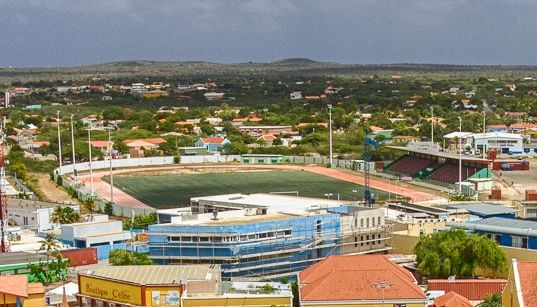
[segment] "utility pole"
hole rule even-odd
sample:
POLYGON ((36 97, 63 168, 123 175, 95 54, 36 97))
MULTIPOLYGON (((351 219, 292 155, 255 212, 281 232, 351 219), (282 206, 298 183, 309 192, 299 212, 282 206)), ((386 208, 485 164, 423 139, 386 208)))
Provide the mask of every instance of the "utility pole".
POLYGON ((330 167, 334 167, 333 164, 333 152, 332 133, 332 105, 330 104, 328 104, 329 116, 329 155, 330 155, 329 159, 330 163, 330 167))
POLYGON ((89 157, 89 161, 90 181, 90 194, 93 198, 94 194, 93 178, 92 163, 92 154, 91 135, 91 129, 92 131, 91 123, 87 129, 88 133, 88 145, 89 157))
POLYGON ((77 182, 77 177, 76 162, 75 149, 74 130, 73 119, 74 115, 72 113, 70 118, 71 132, 72 150, 72 160, 74 179, 76 185, 77 182))
POLYGON ((459 179, 458 190, 459 194, 462 194, 462 184, 461 186, 462 180, 462 135, 462 119, 459 115, 458 120, 459 118, 459 151, 458 149, 459 157, 459 179))
POLYGON ((110 172, 109 177, 110 175, 110 203, 113 204, 114 204, 114 192, 113 175, 112 158, 113 160, 112 153, 113 147, 111 141, 111 130, 113 129, 112 127, 108 127, 108 139, 109 157, 110 165, 109 163, 110 169, 109 167, 110 172))
POLYGON ((432 106, 430 106, 431 116, 431 145, 432 143, 431 151, 434 147, 434 107, 432 106))
POLYGON ((59 175, 61 175, 63 174, 62 165, 62 154, 61 141, 60 122, 61 124, 60 115, 60 111, 57 111, 57 124, 58 142, 58 147, 59 155, 58 153, 59 163, 59 175))

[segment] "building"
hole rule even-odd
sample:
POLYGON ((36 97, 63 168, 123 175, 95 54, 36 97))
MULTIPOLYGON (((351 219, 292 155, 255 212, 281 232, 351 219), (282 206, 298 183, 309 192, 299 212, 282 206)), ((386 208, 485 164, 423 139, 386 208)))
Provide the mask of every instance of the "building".
POLYGON ((230 194, 214 196, 191 198, 191 214, 187 211, 158 211, 160 224, 149 226, 149 254, 151 259, 160 264, 195 264, 202 263, 221 264, 224 278, 239 277, 251 277, 266 279, 289 276, 330 255, 357 253, 383 253, 390 249, 387 242, 389 236, 382 209, 361 207, 342 201, 270 194, 230 194))
POLYGON ((509 272, 507 284, 502 293, 502 306, 507 307, 522 307, 537 306, 537 296, 535 291, 537 271, 537 262, 533 261, 517 261, 516 259, 512 259, 512 263, 509 272))
POLYGON ((111 250, 116 249, 127 249, 127 241, 132 240, 132 234, 127 231, 123 231, 122 221, 116 221, 108 220, 107 215, 104 220, 100 221, 78 223, 62 225, 61 232, 61 242, 76 248, 94 247, 97 249, 98 259, 100 260, 107 259, 111 250))
POLYGON ((471 222, 455 223, 448 223, 448 226, 462 228, 483 235, 485 235, 495 241, 501 246, 529 249, 533 250, 537 249, 537 222, 525 220, 497 217, 492 217, 471 222))
POLYGON ((223 99, 225 95, 225 93, 215 92, 208 92, 204 94, 204 96, 205 98, 210 101, 215 100, 223 99))
POLYGON ((130 88, 131 94, 136 95, 142 95, 148 91, 148 90, 145 84, 141 83, 133 83, 130 88))
MULTIPOLYGON (((0 276, 9 275, 25 275, 24 278, 31 282, 37 281, 37 278, 32 273, 28 271, 28 264, 47 263, 47 256, 43 254, 38 254, 34 252, 10 252, 8 253, 0 253, 0 276)), ((51 276, 55 276, 55 272, 50 272, 51 276)), ((49 259, 50 262, 56 259, 49 259)))
POLYGON ((502 154, 507 154, 511 155, 516 154, 523 154, 523 137, 518 134, 507 133, 497 132, 490 132, 488 133, 476 133, 469 136, 470 142, 469 144, 473 149, 475 153, 480 152, 492 150, 498 151, 502 154))
POLYGON ((190 156, 207 155, 208 153, 207 148, 205 147, 178 147, 177 149, 180 156, 190 156))
POLYGON ((195 146, 205 148, 208 152, 212 152, 212 153, 221 151, 225 145, 230 143, 229 139, 218 137, 203 137, 198 139, 198 140, 195 144, 195 146))
POLYGON ((143 139, 128 139, 124 141, 129 150, 129 154, 133 157, 144 157, 144 150, 157 150, 159 147, 159 145, 166 142, 166 140, 162 138, 145 138, 143 139))
POLYGON ((501 205, 488 203, 473 203, 469 204, 450 204, 445 206, 449 209, 466 210, 470 214, 477 217, 482 218, 498 217, 507 218, 515 218, 518 211, 517 209, 512 208, 501 205))
POLYGON ((45 306, 45 289, 41 283, 29 283, 25 276, 0 276, 0 305, 7 307, 41 307, 45 306))
POLYGON ((15 224, 24 228, 35 229, 38 233, 51 230, 53 229, 55 225, 52 221, 52 215, 56 207, 60 206, 73 208, 72 209, 77 212, 81 211, 79 205, 64 205, 56 203, 44 202, 40 201, 8 198, 7 201, 8 213, 9 219, 13 221, 15 224))
POLYGON ((255 137, 258 137, 262 135, 268 135, 266 134, 276 135, 280 135, 291 134, 292 132, 292 126, 240 126, 238 129, 240 132, 248 134, 255 137))
POLYGON ((501 293, 505 287, 507 280, 503 279, 456 279, 452 280, 444 279, 428 279, 427 291, 443 291, 447 294, 453 291, 468 300, 475 305, 484 300, 486 296, 501 293))
POLYGON ((331 256, 298 273, 298 281, 301 306, 380 306, 391 306, 422 307, 426 305, 427 299, 423 291, 417 284, 416 280, 410 272, 381 255, 341 255, 337 256, 331 256))
POLYGON ((303 99, 303 93, 300 91, 292 91, 290 94, 290 100, 298 100, 303 99))
POLYGON ((243 154, 245 155, 241 155, 241 159, 242 163, 247 164, 276 164, 283 163, 284 161, 283 155, 279 155, 275 154, 274 155, 268 154, 243 154))
POLYGON ((451 291, 442 296, 438 297, 439 298, 434 299, 434 306, 437 307, 471 307, 473 306, 468 299, 461 295, 455 292, 451 291))
POLYGON ((199 293, 212 292, 217 287, 220 280, 220 271, 218 266, 206 265, 174 266, 164 266, 154 265, 150 266, 116 266, 100 267, 89 271, 79 272, 78 276, 79 292, 78 296, 79 306, 87 307, 92 306, 181 306, 180 298, 188 285, 191 293, 199 293))

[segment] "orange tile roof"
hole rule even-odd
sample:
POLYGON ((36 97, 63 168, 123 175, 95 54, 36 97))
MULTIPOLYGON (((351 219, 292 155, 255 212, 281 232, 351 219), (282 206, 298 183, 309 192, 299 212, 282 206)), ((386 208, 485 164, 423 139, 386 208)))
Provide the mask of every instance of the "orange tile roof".
POLYGON ((108 141, 103 141, 95 140, 90 142, 91 146, 98 148, 103 148, 108 146, 108 141))
POLYGON ((268 135, 263 135, 258 138, 258 140, 262 140, 261 139, 265 141, 273 141, 278 137, 273 136, 275 135, 266 134, 268 135))
POLYGON ((373 131, 382 131, 386 129, 380 127, 374 126, 369 126, 369 129, 373 131))
POLYGON ((537 261, 518 261, 517 263, 519 276, 524 304, 526 306, 537 306, 537 291, 535 291, 537 283, 537 261))
POLYGON ((468 299, 452 291, 440 297, 439 297, 434 300, 434 306, 437 307, 471 307, 472 305, 468 299))
POLYGON ((28 283, 28 294, 40 294, 45 293, 45 289, 42 283, 28 283))
POLYGON ((141 141, 149 143, 156 145, 166 142, 166 140, 162 138, 144 138, 140 139, 128 139, 123 142, 128 143, 129 143, 137 141, 141 141))
POLYGON ((470 300, 483 300, 486 295, 497 293, 501 293, 506 285, 507 280, 501 279, 457 279, 453 281, 449 281, 446 279, 430 279, 428 282, 428 290, 437 290, 444 291, 447 293, 452 291, 457 293, 470 300))
POLYGON ((28 284, 27 277, 23 275, 11 275, 9 276, 0 276, 0 293, 12 295, 20 297, 28 297, 28 284))
POLYGON ((201 139, 204 144, 220 144, 225 140, 224 138, 216 137, 206 137, 201 139))
POLYGON ((339 255, 337 256, 330 256, 299 273, 299 283, 303 286, 300 291, 301 301, 335 301, 358 300, 381 300, 383 290, 373 285, 384 281, 391 287, 384 289, 384 299, 425 299, 425 294, 417 285, 415 280, 409 272, 381 255, 339 255))

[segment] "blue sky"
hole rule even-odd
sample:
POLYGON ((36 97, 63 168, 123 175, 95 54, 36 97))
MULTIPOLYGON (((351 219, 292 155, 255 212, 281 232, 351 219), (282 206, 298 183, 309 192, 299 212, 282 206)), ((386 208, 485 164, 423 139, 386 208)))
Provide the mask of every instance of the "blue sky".
POLYGON ((0 66, 43 66, 70 66, 122 60, 165 60, 188 61, 200 60, 224 63, 253 62, 267 62, 290 57, 307 57, 315 60, 345 63, 435 63, 458 64, 518 64, 537 65, 535 53, 537 49, 537 1, 533 0, 318 0, 293 1, 289 0, 91 0, 0 0, 0 33, 3 43, 0 49, 0 66))

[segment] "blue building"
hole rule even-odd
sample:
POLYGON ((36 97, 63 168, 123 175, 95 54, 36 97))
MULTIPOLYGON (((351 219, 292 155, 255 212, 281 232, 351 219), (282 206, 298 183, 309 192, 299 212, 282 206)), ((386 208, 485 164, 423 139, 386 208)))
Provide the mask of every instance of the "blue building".
POLYGON ((267 194, 233 194, 196 198, 191 200, 193 214, 186 214, 184 208, 163 210, 158 211, 160 224, 149 226, 149 252, 152 259, 159 264, 221 264, 224 278, 241 277, 251 277, 270 279, 291 275, 330 255, 356 253, 376 253, 388 251, 383 211, 377 208, 367 208, 355 206, 341 201, 267 194))
POLYGON ((499 217, 492 217, 472 222, 458 223, 448 223, 448 226, 462 228, 474 233, 485 235, 495 241, 501 246, 530 249, 537 249, 537 222, 525 220, 499 217))
POLYGON ((62 225, 61 230, 61 242, 76 248, 96 247, 97 251, 98 260, 108 259, 110 251, 114 249, 127 249, 127 241, 131 240, 132 236, 130 232, 123 230, 122 223, 121 221, 109 221, 108 216, 99 215, 96 221, 62 225))

